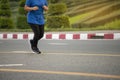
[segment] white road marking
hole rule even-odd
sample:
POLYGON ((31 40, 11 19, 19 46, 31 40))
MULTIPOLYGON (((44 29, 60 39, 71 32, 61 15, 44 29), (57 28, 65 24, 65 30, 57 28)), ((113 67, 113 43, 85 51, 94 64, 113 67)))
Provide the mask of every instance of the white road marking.
POLYGON ((7 66, 5 67, 9 66, 7 67, 19 66, 23 66, 23 64, 0 64, 0 67, 4 67, 7 66))
POLYGON ((26 51, 11 51, 14 53, 29 53, 26 51))
POLYGON ((54 45, 69 45, 66 43, 49 43, 47 44, 54 45))

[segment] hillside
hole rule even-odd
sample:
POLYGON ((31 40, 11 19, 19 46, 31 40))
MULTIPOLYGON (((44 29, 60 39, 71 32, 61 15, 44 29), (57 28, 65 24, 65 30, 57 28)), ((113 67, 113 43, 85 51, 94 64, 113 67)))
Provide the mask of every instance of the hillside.
MULTIPOLYGON (((89 28, 98 27, 100 26, 100 28, 102 27, 106 27, 106 25, 110 25, 108 27, 112 24, 112 27, 114 27, 114 25, 118 28, 116 29, 120 29, 120 23, 119 25, 120 19, 120 0, 64 0, 64 3, 66 3, 68 8, 68 10, 65 14, 69 16, 70 17, 69 21, 70 19, 70 23, 73 29, 74 28, 87 28, 85 27, 89 28)), ((18 6, 19 8, 18 4, 20 3, 12 1, 10 2, 11 6, 12 14, 13 16, 12 17, 14 21, 14 23, 16 23, 16 19, 18 14, 18 6)))
POLYGON ((91 0, 87 0, 87 1, 82 3, 79 5, 77 5, 79 2, 75 5, 75 4, 72 6, 68 6, 68 12, 66 12, 67 16, 68 14, 70 18, 70 24, 71 22, 72 27, 76 27, 80 28, 87 27, 94 27, 104 25, 112 22, 116 20, 120 20, 120 0, 93 0, 95 1, 91 0))

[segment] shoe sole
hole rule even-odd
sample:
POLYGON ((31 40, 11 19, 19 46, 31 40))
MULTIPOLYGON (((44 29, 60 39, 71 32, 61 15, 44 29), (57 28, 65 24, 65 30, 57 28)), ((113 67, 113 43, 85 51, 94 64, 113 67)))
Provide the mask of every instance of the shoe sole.
POLYGON ((31 42, 32 41, 28 40, 30 47, 29 48, 31 49, 32 53, 41 54, 41 52, 34 51, 32 48, 31 42))

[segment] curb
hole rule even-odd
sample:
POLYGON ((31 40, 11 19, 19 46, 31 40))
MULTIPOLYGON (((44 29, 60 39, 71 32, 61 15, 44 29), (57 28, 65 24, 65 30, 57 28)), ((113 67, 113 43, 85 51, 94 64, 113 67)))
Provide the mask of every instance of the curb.
MULTIPOLYGON (((97 39, 114 39, 115 40, 119 39, 120 41, 120 33, 47 33, 43 35, 45 36, 41 39, 50 40, 82 40, 97 39)), ((21 34, 17 33, 12 33, 8 34, 6 33, 2 33, 4 34, 0 34, 0 39, 13 39, 18 40, 16 39, 20 40, 23 39, 21 40, 28 39, 32 39, 33 38, 33 34, 29 33, 25 33, 21 34)))

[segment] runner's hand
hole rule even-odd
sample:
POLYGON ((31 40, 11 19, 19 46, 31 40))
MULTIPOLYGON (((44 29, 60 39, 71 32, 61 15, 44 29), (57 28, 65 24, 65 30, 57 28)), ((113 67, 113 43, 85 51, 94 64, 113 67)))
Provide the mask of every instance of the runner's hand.
POLYGON ((36 10, 40 9, 36 6, 32 7, 32 10, 36 10))

